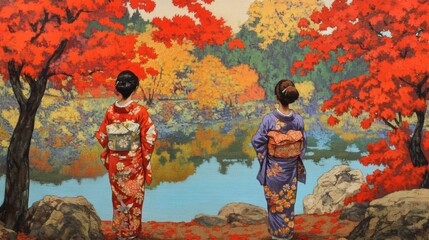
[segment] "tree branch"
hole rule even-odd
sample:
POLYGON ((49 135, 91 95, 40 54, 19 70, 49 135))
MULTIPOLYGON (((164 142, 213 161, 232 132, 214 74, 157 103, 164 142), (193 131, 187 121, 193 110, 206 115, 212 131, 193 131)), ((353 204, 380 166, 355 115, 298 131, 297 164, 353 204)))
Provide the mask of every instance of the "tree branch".
POLYGON ((427 89, 423 91, 422 90, 422 89, 424 85, 427 81, 429 79, 429 75, 425 75, 421 81, 415 86, 416 91, 418 96, 422 98, 425 98, 427 93, 425 95, 424 92, 428 91, 427 89))
POLYGON ((53 73, 49 73, 50 67, 52 62, 58 59, 64 51, 66 47, 68 40, 65 39, 61 41, 61 42, 50 58, 49 58, 44 67, 38 76, 37 80, 32 89, 29 100, 30 102, 29 107, 31 108, 30 111, 37 111, 37 109, 40 104, 42 98, 43 98, 46 88, 47 82, 50 76, 54 75, 53 73))
POLYGON ((408 81, 401 77, 398 77, 399 79, 400 80, 408 85, 413 86, 411 87, 416 87, 416 85, 408 81))
POLYGON ((30 23, 30 25, 34 32, 36 32, 36 35, 31 38, 30 42, 33 43, 37 40, 44 31, 46 24, 49 20, 49 14, 48 14, 45 9, 44 13, 44 17, 43 20, 39 21, 33 24, 30 23), (41 25, 37 32, 37 27, 39 22, 41 23, 41 25))
POLYGON ((372 25, 371 23, 368 23, 370 30, 371 30, 376 33, 378 37, 382 37, 384 35, 380 32, 379 32, 376 30, 375 29, 372 25))
POLYGON ((277 9, 275 9, 276 14, 280 21, 282 22, 284 26, 288 26, 287 25, 284 21, 283 22, 282 15, 285 15, 280 13, 279 13, 277 9))
POLYGON ((398 113, 398 118, 395 118, 394 120, 396 124, 398 127, 399 129, 401 127, 402 119, 402 114, 400 113, 398 113))
POLYGON ((387 120, 388 119, 382 118, 383 122, 388 126, 395 130, 398 128, 396 127, 387 120))
POLYGON ((70 9, 68 8, 66 8, 66 11, 67 23, 72 23, 78 19, 81 13, 86 12, 84 13, 89 13, 92 11, 86 11, 82 9, 78 10, 76 14, 74 15, 70 9))
POLYGON ((8 66, 9 80, 11 83, 12 88, 15 96, 21 108, 25 107, 25 103, 26 104, 28 100, 23 93, 22 88, 22 86, 20 82, 20 77, 24 64, 18 65, 20 66, 15 66, 16 64, 14 60, 12 60, 8 62, 8 66))
POLYGON ((30 89, 33 89, 35 86, 36 82, 34 78, 33 78, 28 74, 24 74, 23 77, 28 84, 30 85, 30 89))
POLYGON ((426 88, 423 92, 422 94, 424 98, 426 98, 429 92, 429 88, 426 88))

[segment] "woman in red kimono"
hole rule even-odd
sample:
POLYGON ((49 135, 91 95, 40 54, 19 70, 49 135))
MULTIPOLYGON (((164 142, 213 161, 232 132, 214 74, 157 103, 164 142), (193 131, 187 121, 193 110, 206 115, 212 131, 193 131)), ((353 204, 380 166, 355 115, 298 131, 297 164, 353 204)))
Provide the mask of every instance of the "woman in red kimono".
POLYGON ((151 173, 150 158, 154 148, 154 144, 157 137, 157 131, 146 109, 132 100, 132 96, 135 92, 139 84, 138 77, 130 71, 123 71, 118 76, 116 80, 115 86, 121 97, 119 101, 116 102, 107 109, 104 120, 95 136, 105 149, 101 156, 101 160, 108 171, 110 184, 112 191, 113 213, 113 230, 119 239, 135 239, 141 231, 142 206, 144 198, 145 184, 151 184, 151 173))

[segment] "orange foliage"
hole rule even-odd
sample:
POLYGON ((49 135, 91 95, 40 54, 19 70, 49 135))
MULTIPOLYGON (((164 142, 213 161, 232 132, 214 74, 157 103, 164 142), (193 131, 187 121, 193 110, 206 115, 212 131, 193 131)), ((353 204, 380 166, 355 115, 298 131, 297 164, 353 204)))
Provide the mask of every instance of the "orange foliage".
POLYGON ((48 150, 39 149, 31 146, 29 156, 30 154, 30 168, 32 168, 40 171, 49 172, 53 170, 53 166, 49 164, 48 160, 51 154, 52 153, 48 150))
POLYGON ((212 129, 205 130, 200 126, 195 134, 195 139, 190 143, 190 147, 192 150, 192 155, 201 157, 214 155, 221 150, 225 149, 231 145, 235 140, 235 136, 232 134, 223 134, 216 130, 212 129))
POLYGON ((56 148, 62 148, 68 146, 73 139, 73 136, 65 134, 60 135, 62 136, 56 135, 52 141, 51 139, 52 144, 51 147, 56 148))
POLYGON ((63 174, 79 179, 86 178, 94 178, 99 176, 103 176, 106 172, 104 167, 99 159, 99 154, 101 150, 99 146, 95 144, 95 146, 81 150, 78 159, 71 162, 70 165, 63 166, 62 170, 63 174))
POLYGON ((265 90, 259 85, 258 80, 258 75, 256 71, 252 69, 247 65, 241 65, 232 67, 229 71, 234 80, 238 83, 240 89, 238 97, 238 102, 252 101, 257 100, 263 100, 265 97, 265 90))

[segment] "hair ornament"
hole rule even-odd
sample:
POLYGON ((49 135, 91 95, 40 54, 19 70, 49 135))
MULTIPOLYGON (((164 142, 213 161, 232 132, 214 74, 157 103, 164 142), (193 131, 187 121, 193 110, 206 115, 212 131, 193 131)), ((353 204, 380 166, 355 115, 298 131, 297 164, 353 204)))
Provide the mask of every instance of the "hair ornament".
POLYGON ((289 88, 294 86, 291 85, 287 87, 282 90, 282 93, 287 94, 288 87, 289 88))

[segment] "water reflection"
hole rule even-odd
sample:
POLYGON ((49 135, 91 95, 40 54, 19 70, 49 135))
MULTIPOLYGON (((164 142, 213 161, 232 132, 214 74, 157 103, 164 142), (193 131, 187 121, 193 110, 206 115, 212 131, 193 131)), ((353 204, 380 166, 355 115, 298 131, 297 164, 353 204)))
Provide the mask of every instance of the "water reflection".
MULTIPOLYGON (((195 126, 194 132, 186 134, 181 131, 177 131, 163 134, 163 138, 158 141, 152 159, 152 166, 154 174, 154 181, 146 193, 143 217, 145 221, 189 221, 198 213, 216 214, 221 207, 230 202, 244 202, 264 207, 266 205, 262 188, 256 179, 259 163, 254 157, 255 153, 249 143, 258 126, 222 124, 218 124, 209 127, 195 126)), ((42 198, 46 195, 69 196, 76 196, 83 195, 93 204, 102 219, 110 219, 112 211, 110 189, 107 176, 103 167, 97 158, 102 149, 95 145, 85 150, 79 150, 82 154, 69 164, 59 169, 48 172, 32 170, 32 180, 30 186, 30 204, 42 198)), ((307 184, 298 186, 298 192, 296 208, 296 213, 302 213, 303 209, 302 202, 304 197, 312 192, 320 176, 338 164, 348 164, 354 169, 360 169, 365 175, 375 170, 374 166, 364 167, 357 161, 365 152, 365 146, 370 139, 362 139, 351 142, 346 141, 329 131, 313 131, 308 134, 308 147, 305 162, 308 174, 307 184)), ((0 189, 4 189, 4 175, 0 180, 0 189)), ((0 191, 0 201, 3 200, 4 191, 0 191)))
MULTIPOLYGON (((231 161, 226 174, 219 173, 219 163, 216 158, 210 158, 197 168, 195 174, 180 182, 162 182, 156 188, 148 189, 146 193, 143 217, 143 221, 189 221, 200 213, 211 214, 215 215, 225 204, 232 202, 245 202, 266 208, 266 204, 262 188, 256 178, 256 174, 259 167, 257 160, 253 160, 250 167, 238 161, 231 161)), ((79 182, 74 179, 64 181, 61 185, 49 184, 42 184, 32 180, 30 190, 30 204, 42 198, 46 195, 67 196, 77 196, 81 195, 87 198, 94 206, 101 219, 110 219, 112 210, 110 188, 107 175, 93 179, 83 179, 79 182)), ((303 213, 303 198, 312 193, 318 179, 321 175, 335 166, 344 163, 340 160, 332 157, 318 161, 304 160, 308 173, 307 184, 298 184, 298 191, 296 207, 297 214, 303 213)), ((372 172, 375 168, 374 166, 364 167, 357 161, 352 161, 347 164, 353 169, 360 169, 365 175, 372 172)), ((0 187, 4 187, 4 177, 0 178, 0 187)), ((3 199, 2 191, 0 198, 3 199)))

